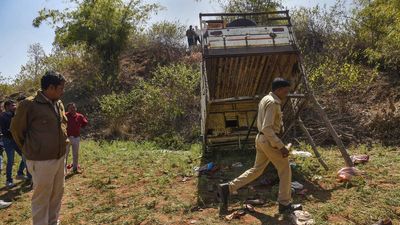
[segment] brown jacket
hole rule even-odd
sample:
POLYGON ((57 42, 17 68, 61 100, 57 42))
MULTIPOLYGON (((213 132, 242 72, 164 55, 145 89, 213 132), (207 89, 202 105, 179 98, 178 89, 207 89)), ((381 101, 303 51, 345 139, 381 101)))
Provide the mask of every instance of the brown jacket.
POLYGON ((27 98, 27 99, 19 103, 14 117, 12 120, 10 129, 14 139, 23 152, 23 154, 28 160, 41 161, 54 159, 58 159, 64 156, 66 151, 67 137, 66 127, 67 125, 67 119, 65 115, 64 107, 61 101, 57 101, 54 105, 46 99, 42 93, 38 92, 36 96, 27 98), (56 111, 57 108, 58 114, 56 111))

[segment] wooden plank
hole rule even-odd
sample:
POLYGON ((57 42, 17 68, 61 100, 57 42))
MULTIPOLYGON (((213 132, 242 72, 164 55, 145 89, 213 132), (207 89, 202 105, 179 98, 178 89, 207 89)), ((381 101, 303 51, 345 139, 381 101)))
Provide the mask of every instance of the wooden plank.
POLYGON ((251 91, 251 95, 256 95, 257 91, 258 84, 262 82, 261 79, 262 74, 264 69, 267 62, 267 56, 261 56, 259 66, 255 74, 255 77, 254 84, 251 91))
POLYGON ((250 95, 256 95, 257 89, 260 83, 260 80, 265 67, 267 62, 268 57, 266 56, 262 56, 262 58, 259 69, 258 69, 252 91, 251 91, 250 95))
POLYGON ((219 58, 218 61, 218 71, 216 79, 217 83, 215 90, 215 98, 213 99, 217 99, 219 97, 221 86, 221 79, 223 67, 225 60, 224 58, 219 58))

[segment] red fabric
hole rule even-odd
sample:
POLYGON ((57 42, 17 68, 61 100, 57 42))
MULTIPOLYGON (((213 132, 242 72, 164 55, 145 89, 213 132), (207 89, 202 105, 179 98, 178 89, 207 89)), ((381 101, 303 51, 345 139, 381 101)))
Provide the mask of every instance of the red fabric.
POLYGON ((68 119, 67 130, 67 134, 68 136, 79 137, 80 135, 80 129, 84 127, 88 124, 88 120, 83 115, 79 113, 75 113, 75 115, 69 114, 71 113, 66 113, 66 115, 68 119))

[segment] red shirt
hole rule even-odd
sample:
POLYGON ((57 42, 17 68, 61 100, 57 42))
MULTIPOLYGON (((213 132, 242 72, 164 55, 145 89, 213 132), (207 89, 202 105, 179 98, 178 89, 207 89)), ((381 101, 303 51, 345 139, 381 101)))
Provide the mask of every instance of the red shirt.
POLYGON ((67 130, 67 134, 68 136, 79 137, 80 135, 80 128, 84 127, 88 124, 88 120, 81 114, 79 113, 75 113, 75 115, 73 115, 67 112, 66 115, 68 119, 67 130))

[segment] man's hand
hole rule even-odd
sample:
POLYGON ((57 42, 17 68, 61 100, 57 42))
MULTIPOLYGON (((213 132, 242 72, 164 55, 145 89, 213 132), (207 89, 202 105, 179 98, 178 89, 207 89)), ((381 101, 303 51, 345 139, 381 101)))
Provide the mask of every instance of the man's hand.
POLYGON ((281 148, 280 150, 282 154, 283 158, 287 158, 289 155, 289 150, 285 147, 281 148))

